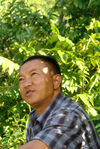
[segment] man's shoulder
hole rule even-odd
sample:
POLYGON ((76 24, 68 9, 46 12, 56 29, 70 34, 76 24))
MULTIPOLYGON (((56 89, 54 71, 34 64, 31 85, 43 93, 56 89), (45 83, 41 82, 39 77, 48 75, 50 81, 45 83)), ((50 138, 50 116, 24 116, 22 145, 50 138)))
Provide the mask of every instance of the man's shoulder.
POLYGON ((76 108, 81 107, 80 104, 72 100, 72 98, 70 97, 65 96, 63 93, 60 93, 60 96, 58 97, 60 97, 56 104, 56 105, 53 111, 52 112, 52 113, 56 113, 57 111, 57 113, 62 111, 63 113, 63 111, 68 112, 73 112, 76 108))
POLYGON ((70 120, 70 122, 74 121, 74 120, 79 118, 79 112, 76 112, 76 108, 77 110, 80 106, 79 104, 75 102, 70 98, 65 97, 61 100, 63 101, 57 105, 48 116, 45 122, 45 123, 44 127, 48 126, 47 127, 59 125, 59 126, 61 125, 65 126, 70 120))

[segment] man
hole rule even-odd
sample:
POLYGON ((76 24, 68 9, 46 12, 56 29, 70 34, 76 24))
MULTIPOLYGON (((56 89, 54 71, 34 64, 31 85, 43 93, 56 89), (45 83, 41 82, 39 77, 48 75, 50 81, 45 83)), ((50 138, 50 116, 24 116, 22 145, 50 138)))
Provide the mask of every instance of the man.
POLYGON ((88 115, 79 104, 75 102, 69 98, 66 98, 64 94, 61 91, 61 78, 60 69, 58 64, 55 59, 52 58, 47 56, 33 56, 24 61, 24 62, 21 67, 19 75, 19 84, 22 97, 25 101, 35 109, 30 114, 30 122, 28 126, 27 131, 26 137, 27 143, 19 148, 20 149, 100 149, 100 140, 97 134, 92 121, 87 121, 89 120, 89 116, 88 115))

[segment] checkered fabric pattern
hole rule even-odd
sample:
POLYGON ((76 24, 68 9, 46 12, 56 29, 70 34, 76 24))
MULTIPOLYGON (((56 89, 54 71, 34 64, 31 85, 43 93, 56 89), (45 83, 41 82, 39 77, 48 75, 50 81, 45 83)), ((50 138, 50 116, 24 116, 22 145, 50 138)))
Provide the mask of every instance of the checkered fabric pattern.
POLYGON ((40 140, 49 146, 50 149, 100 149, 100 139, 97 134, 92 121, 89 121, 90 117, 88 115, 80 105, 69 98, 66 98, 64 94, 63 93, 59 93, 52 103, 50 105, 42 115, 38 116, 37 112, 34 109, 30 114, 30 122, 27 129, 26 139, 27 141, 28 142, 34 139, 36 139, 40 140))

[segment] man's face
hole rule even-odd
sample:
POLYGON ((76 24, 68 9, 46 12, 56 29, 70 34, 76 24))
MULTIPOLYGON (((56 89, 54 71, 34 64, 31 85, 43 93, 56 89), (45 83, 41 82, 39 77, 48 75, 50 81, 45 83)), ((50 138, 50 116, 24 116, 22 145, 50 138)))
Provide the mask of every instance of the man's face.
POLYGON ((19 79, 19 85, 21 94, 23 99, 29 104, 34 107, 34 108, 39 106, 46 102, 48 102, 53 98, 54 94, 54 88, 53 73, 49 68, 49 64, 41 60, 31 60, 22 65, 21 70, 20 68, 19 79))

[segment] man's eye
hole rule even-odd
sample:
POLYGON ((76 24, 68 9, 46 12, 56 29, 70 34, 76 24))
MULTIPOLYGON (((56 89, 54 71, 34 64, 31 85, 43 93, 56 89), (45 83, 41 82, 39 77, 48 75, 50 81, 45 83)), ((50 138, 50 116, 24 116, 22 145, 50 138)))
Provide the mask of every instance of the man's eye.
POLYGON ((32 76, 37 74, 38 73, 34 72, 31 74, 32 76))
POLYGON ((22 81, 23 79, 24 78, 19 78, 19 81, 22 81))

